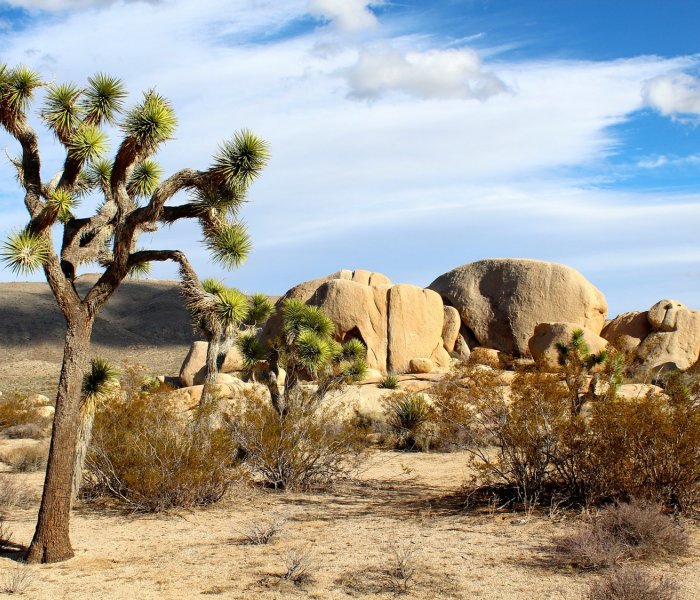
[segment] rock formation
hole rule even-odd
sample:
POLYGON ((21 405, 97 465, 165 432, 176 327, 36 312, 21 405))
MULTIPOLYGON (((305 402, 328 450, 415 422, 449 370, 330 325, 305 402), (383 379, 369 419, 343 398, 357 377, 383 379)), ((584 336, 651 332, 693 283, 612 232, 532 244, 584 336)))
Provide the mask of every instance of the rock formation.
POLYGON ((438 277, 428 287, 441 295, 445 303, 457 309, 465 326, 474 336, 479 345, 517 356, 529 356, 528 342, 537 324, 545 322, 572 322, 597 334, 603 329, 608 305, 602 293, 574 269, 560 264, 528 259, 486 259, 458 267, 438 277))
POLYGON ((560 323, 541 323, 536 326, 533 335, 528 342, 531 355, 536 362, 547 369, 555 369, 559 367, 560 353, 558 349, 558 344, 570 345, 573 332, 577 329, 582 329, 584 333, 583 338, 591 354, 596 354, 605 348, 608 344, 606 340, 595 333, 582 327, 575 323, 558 322, 560 323))

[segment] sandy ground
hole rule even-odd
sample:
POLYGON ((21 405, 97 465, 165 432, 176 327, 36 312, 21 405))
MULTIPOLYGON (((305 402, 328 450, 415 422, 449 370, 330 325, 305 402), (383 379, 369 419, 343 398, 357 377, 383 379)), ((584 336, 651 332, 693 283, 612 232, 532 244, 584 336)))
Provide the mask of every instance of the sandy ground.
MULTIPOLYGON (((136 516, 87 504, 76 507, 71 526, 76 558, 61 564, 25 567, 17 563, 18 554, 6 553, 0 559, 0 594, 7 576, 17 569, 28 569, 31 583, 23 597, 42 599, 195 598, 208 595, 230 598, 394 598, 392 582, 384 571, 395 562, 394 552, 410 552, 415 574, 406 598, 465 598, 497 600, 521 599, 581 599, 594 575, 553 567, 548 562, 551 537, 575 525, 575 515, 557 522, 542 514, 524 520, 522 513, 469 513, 461 509, 458 491, 467 474, 465 454, 407 454, 379 451, 372 454, 358 480, 340 485, 333 492, 321 494, 295 494, 236 487, 222 503, 210 509, 156 516, 136 516), (288 519, 278 539, 266 545, 245 545, 241 535, 252 525, 277 516, 288 519), (309 579, 298 584, 282 579, 290 550, 307 555, 309 579)), ((692 550, 686 558, 649 567, 655 574, 675 577, 688 600, 700 597, 700 530, 691 524, 692 550)), ((8 519, 15 543, 26 546, 31 540, 37 508, 12 511, 8 519)), ((10 474, 39 491, 42 475, 10 474)), ((16 442, 1 441, 0 450, 16 442)))

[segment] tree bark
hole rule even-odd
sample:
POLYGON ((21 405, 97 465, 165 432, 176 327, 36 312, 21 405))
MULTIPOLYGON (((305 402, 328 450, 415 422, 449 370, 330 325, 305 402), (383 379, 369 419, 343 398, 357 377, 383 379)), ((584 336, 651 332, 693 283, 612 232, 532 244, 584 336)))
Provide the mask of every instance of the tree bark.
POLYGON ((59 384, 48 463, 36 530, 26 557, 28 563, 48 563, 66 560, 74 556, 69 536, 69 530, 73 475, 76 457, 76 445, 79 426, 82 377, 85 369, 94 317, 81 305, 68 320, 65 342, 63 364, 59 384))
POLYGON ((215 396, 216 385, 218 373, 218 359, 220 343, 218 335, 212 335, 209 340, 207 349, 206 362, 206 371, 202 396, 200 402, 200 408, 206 408, 211 409, 215 408, 211 404, 215 396))

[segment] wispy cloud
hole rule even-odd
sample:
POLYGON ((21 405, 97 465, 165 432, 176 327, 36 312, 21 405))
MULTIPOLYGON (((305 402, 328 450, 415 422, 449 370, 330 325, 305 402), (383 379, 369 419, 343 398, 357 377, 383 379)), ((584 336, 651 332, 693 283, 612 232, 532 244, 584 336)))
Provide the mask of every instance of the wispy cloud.
POLYGON ((308 9, 311 15, 329 21, 341 31, 352 32, 361 31, 378 27, 378 21, 370 7, 380 5, 382 1, 362 0, 309 0, 308 9))

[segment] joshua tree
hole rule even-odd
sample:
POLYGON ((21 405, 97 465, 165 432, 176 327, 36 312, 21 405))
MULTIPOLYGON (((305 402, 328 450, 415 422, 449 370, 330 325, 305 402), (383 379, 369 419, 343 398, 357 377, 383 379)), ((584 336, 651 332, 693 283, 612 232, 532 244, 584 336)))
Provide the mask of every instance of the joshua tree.
POLYGON ((203 280, 200 284, 186 276, 182 282, 187 307, 197 328, 203 333, 208 343, 204 388, 199 408, 207 408, 215 396, 214 392, 217 375, 228 352, 232 347, 239 334, 255 332, 258 325, 267 320, 274 308, 264 294, 255 294, 248 298, 237 289, 224 286, 219 280, 211 278, 203 280))
POLYGON ((248 364, 256 364, 270 392, 273 406, 280 416, 284 416, 288 411, 291 403, 306 396, 300 393, 300 379, 307 377, 316 381, 317 387, 314 397, 316 403, 320 403, 328 392, 350 382, 362 380, 366 372, 366 347, 358 340, 352 339, 342 345, 333 339, 335 328, 333 321, 317 307, 307 305, 297 299, 287 299, 282 303, 283 335, 264 346, 253 332, 239 336, 237 342, 248 364), (282 394, 277 386, 281 367, 286 372, 282 394))
POLYGON ((82 480, 82 474, 87 452, 92 436, 92 432, 97 405, 108 399, 118 388, 119 374, 118 370, 104 358, 96 357, 91 360, 89 369, 85 373, 83 377, 81 402, 80 407, 80 425, 76 447, 76 462, 73 477, 71 498, 73 502, 77 497, 82 480))
POLYGON ((246 190, 264 166, 268 156, 266 143, 244 130, 220 146, 211 167, 202 171, 186 168, 161 181, 161 169, 152 158, 162 143, 171 138, 177 124, 172 104, 153 90, 145 92, 141 101, 124 113, 125 89, 119 80, 101 73, 90 78, 85 88, 67 84, 43 84, 39 75, 25 67, 10 68, 0 64, 0 125, 20 144, 21 154, 13 161, 29 215, 28 225, 12 234, 3 247, 2 258, 19 275, 42 269, 67 323, 63 361, 58 388, 49 459, 36 530, 27 555, 28 562, 56 562, 74 556, 69 537, 70 502, 80 418, 81 384, 95 318, 124 279, 151 261, 175 261, 191 286, 200 284, 183 251, 136 249, 139 234, 182 219, 197 219, 213 258, 226 266, 238 265, 250 251, 250 240, 236 216, 246 190), (46 89, 40 117, 66 150, 63 168, 49 180, 42 179, 38 137, 26 118, 37 89, 46 89), (97 282, 82 296, 74 285, 76 273, 81 264, 97 262, 103 269, 97 282), (103 159, 108 141, 102 127, 107 124, 119 126, 123 136, 113 159, 103 159), (92 216, 77 217, 75 208, 93 192, 101 198, 92 216), (192 195, 182 204, 165 206, 180 191, 189 191, 192 195), (53 228, 62 225, 60 251, 54 246, 53 228))

